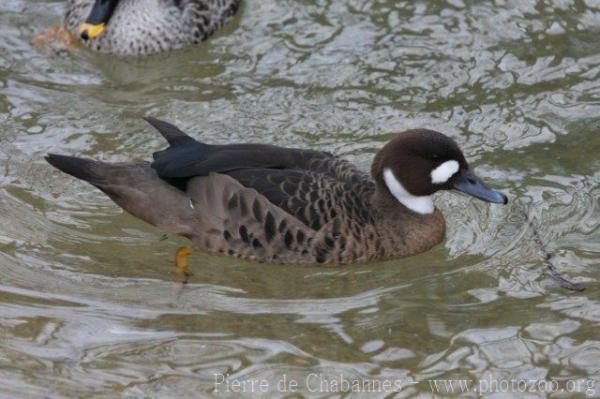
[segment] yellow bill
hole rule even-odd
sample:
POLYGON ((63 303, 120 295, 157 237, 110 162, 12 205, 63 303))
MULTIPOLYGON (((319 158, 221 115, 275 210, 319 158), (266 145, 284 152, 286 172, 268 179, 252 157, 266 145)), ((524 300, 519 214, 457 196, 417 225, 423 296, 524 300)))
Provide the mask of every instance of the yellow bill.
POLYGON ((99 36, 104 32, 106 25, 105 23, 95 24, 91 24, 86 22, 81 24, 79 28, 79 32, 80 36, 86 40, 95 38, 99 36))

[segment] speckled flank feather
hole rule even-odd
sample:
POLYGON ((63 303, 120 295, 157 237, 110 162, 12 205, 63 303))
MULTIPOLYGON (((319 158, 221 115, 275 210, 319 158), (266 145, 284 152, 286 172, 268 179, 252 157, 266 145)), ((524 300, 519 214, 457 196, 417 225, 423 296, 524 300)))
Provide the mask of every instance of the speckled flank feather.
POLYGON ((198 142, 168 123, 148 118, 170 143, 170 147, 154 154, 154 163, 112 164, 50 154, 47 160, 54 166, 99 188, 130 213, 166 231, 188 237, 197 248, 260 261, 291 263, 316 263, 339 264, 406 256, 427 250, 441 241, 446 229, 440 211, 424 216, 408 211, 370 177, 346 161, 324 152, 256 144, 211 145, 198 142))
MULTIPOLYGON (((179 48, 198 43, 204 40, 218 29, 234 15, 239 7, 241 0, 121 0, 118 5, 108 23, 105 32, 98 38, 82 42, 86 45, 96 51, 121 55, 140 56, 179 48)), ((64 24, 67 29, 78 36, 79 27, 89 15, 94 0, 69 0, 64 20, 64 24)))

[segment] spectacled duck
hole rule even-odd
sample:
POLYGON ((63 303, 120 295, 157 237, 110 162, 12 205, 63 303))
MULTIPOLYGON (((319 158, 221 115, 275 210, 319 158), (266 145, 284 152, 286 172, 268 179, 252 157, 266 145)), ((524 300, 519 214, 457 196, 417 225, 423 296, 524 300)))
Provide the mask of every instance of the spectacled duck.
MULTIPOLYGON (((474 174, 457 144, 442 133, 424 129, 409 130, 396 135, 375 155, 370 176, 349 162, 326 152, 307 149, 287 148, 264 144, 239 144, 215 145, 199 142, 169 123, 152 118, 145 119, 168 140, 169 147, 153 154, 153 162, 109 163, 49 153, 46 159, 53 166, 100 189, 127 212, 167 232, 188 237, 196 248, 258 261, 305 264, 344 264, 408 256, 426 251, 442 241, 446 232, 443 214, 433 205, 432 194, 442 190, 457 190, 487 202, 507 204, 507 196, 488 187, 474 174)), ((186 248, 177 254, 184 258, 191 252, 186 248)))

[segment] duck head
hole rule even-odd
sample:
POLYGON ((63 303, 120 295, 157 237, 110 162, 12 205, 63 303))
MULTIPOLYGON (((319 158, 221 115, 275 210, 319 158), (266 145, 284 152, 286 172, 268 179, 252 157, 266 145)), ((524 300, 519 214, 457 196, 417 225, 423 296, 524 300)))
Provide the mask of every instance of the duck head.
POLYGON ((378 190, 391 194, 397 200, 412 211, 422 214, 428 214, 435 211, 431 195, 441 190, 456 190, 487 202, 506 204, 508 200, 505 195, 486 186, 483 182, 470 168, 462 152, 456 143, 450 138, 438 132, 424 129, 417 129, 400 133, 380 150, 373 161, 372 170, 372 175, 378 186, 378 190))
POLYGON ((80 25, 79 30, 80 37, 85 41, 93 39, 99 36, 104 32, 106 25, 111 17, 119 1, 120 0, 95 0, 89 15, 85 21, 85 22, 80 25))

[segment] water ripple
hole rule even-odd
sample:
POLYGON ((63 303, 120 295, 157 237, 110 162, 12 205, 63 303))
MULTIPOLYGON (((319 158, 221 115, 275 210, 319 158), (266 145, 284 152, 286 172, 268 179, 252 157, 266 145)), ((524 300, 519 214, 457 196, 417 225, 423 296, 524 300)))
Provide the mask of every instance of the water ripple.
MULTIPOLYGON (((31 46, 31 39, 43 29, 59 22, 66 2, 9 0, 0 3, 0 294, 0 377, 6 397, 178 397, 241 396, 216 389, 215 376, 228 375, 230 381, 266 380, 272 389, 264 397, 286 396, 275 387, 283 376, 298 381, 302 393, 315 397, 339 394, 325 388, 339 377, 366 382, 401 381, 400 397, 436 395, 428 380, 454 378, 488 381, 535 379, 584 381, 581 392, 597 394, 598 369, 600 305, 596 292, 600 235, 599 111, 600 88, 599 3, 593 0, 528 2, 507 0, 489 2, 447 1, 247 1, 239 16, 208 42, 196 48, 139 60, 120 60, 83 51, 50 55, 31 46), (254 264, 199 253, 192 256, 193 277, 182 290, 172 264, 174 249, 186 241, 164 234, 124 213, 92 187, 50 169, 41 157, 51 151, 109 160, 146 159, 165 144, 140 118, 146 114, 168 119, 206 142, 268 141, 275 144, 325 149, 342 154, 367 170, 374 153, 396 132, 409 128, 428 127, 450 134, 464 149, 470 163, 487 182, 509 194, 508 207, 491 206, 450 192, 439 195, 435 201, 447 216, 448 236, 443 245, 414 258, 336 269, 299 268, 254 264), (545 267, 525 223, 523 212, 533 220, 561 274, 589 286, 584 293, 567 293, 544 275, 545 267)), ((363 391, 352 396, 374 397, 363 391)))

